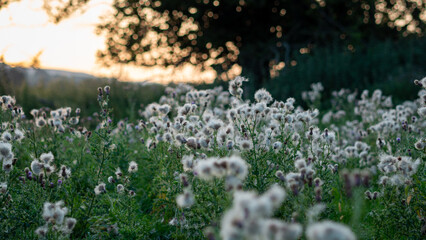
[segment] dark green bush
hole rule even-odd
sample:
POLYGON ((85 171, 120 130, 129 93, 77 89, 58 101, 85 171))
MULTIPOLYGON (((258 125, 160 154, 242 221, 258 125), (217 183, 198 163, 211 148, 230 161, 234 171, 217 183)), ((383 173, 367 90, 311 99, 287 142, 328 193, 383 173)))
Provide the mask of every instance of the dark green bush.
POLYGON ((317 82, 322 82, 325 89, 323 99, 328 99, 333 91, 343 88, 356 89, 360 91, 364 89, 382 89, 385 95, 392 95, 396 102, 403 100, 412 99, 416 98, 416 88, 412 83, 413 79, 418 79, 422 77, 426 74, 426 66, 424 60, 424 54, 426 51, 426 38, 418 39, 406 39, 396 42, 390 41, 380 42, 372 41, 365 45, 356 47, 353 52, 343 47, 339 47, 317 48, 310 54, 299 55, 295 56, 296 65, 291 67, 285 67, 277 78, 271 80, 266 87, 276 99, 285 99, 289 97, 295 97, 299 102, 301 99, 301 92, 310 88, 310 84, 317 82))

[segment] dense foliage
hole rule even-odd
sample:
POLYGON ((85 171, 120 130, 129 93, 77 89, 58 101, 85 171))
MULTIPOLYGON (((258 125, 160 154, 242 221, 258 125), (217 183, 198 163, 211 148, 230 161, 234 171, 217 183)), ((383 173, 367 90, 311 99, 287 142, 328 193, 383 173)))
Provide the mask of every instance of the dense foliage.
POLYGON ((100 61, 107 64, 124 63, 146 66, 178 66, 189 63, 197 66, 211 67, 219 73, 227 72, 234 66, 238 65, 242 67, 242 74, 250 76, 256 88, 260 88, 264 82, 270 80, 273 66, 288 65, 300 51, 309 52, 320 46, 328 46, 332 44, 361 46, 369 40, 397 39, 411 35, 422 35, 426 20, 423 16, 426 10, 426 3, 421 1, 364 0, 354 1, 319 0, 301 0, 297 1, 285 0, 264 1, 254 0, 233 0, 229 1, 207 0, 176 1, 172 0, 132 0, 130 1, 114 1, 114 11, 98 26, 98 30, 107 36, 105 49, 99 52, 100 61))
MULTIPOLYGON (((269 90, 274 97, 280 99, 284 96, 288 97, 292 96, 301 101, 301 92, 309 88, 309 85, 320 80, 324 87, 323 96, 323 100, 330 99, 334 90, 344 88, 355 89, 360 92, 364 89, 372 91, 375 89, 381 89, 385 95, 392 95, 393 100, 398 103, 408 100, 412 100, 416 98, 418 88, 411 83, 409 79, 416 79, 426 75, 426 68, 423 58, 423 53, 426 52, 426 38, 419 39, 407 39, 396 41, 371 42, 355 48, 351 50, 342 48, 338 46, 323 48, 318 48, 309 54, 300 54, 295 57, 296 66, 286 67, 280 71, 278 76, 266 84, 265 88, 269 90)), ((326 103, 326 108, 330 107, 329 103, 326 103)))
POLYGON ((414 81, 419 90, 417 99, 394 106, 391 96, 384 96, 381 90, 357 92, 342 89, 332 94, 332 108, 321 113, 315 108, 321 101, 323 87, 321 83, 314 84, 301 96, 310 108, 304 109, 298 106, 293 98, 276 102, 264 88, 256 91, 253 102, 242 99, 245 78, 238 77, 229 83, 228 92, 219 87, 206 90, 197 90, 185 84, 167 88, 158 103, 152 103, 139 111, 139 121, 112 119, 111 104, 115 89, 108 86, 98 88, 97 99, 99 110, 91 119, 96 127, 86 128, 81 123, 81 110, 68 107, 51 110, 43 108, 24 113, 14 97, 2 95, 0 157, 2 165, 0 176, 0 239, 60 238, 109 239, 275 239, 421 239, 425 233, 426 178, 425 173, 426 142, 424 132, 426 125, 426 78, 414 81))

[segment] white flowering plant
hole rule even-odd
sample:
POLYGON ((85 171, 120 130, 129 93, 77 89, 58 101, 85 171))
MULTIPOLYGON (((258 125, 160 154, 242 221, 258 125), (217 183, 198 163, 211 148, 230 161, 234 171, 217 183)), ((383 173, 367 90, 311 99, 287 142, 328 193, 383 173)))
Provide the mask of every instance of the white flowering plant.
POLYGON ((125 119, 115 119, 109 103, 111 88, 106 86, 96 91, 100 111, 92 115, 98 126, 91 129, 80 115, 81 110, 68 107, 32 109, 27 116, 12 96, 1 96, 0 160, 2 167, 0 174, 0 239, 226 239, 348 239, 421 239, 426 233, 425 207, 426 203, 425 163, 426 155, 426 77, 413 83, 419 86, 418 98, 395 105, 381 90, 356 92, 345 89, 333 92, 330 109, 320 110, 322 83, 316 83, 302 96, 310 108, 304 109, 291 96, 284 101, 275 100, 266 89, 260 89, 255 93, 253 101, 243 99, 243 85, 249 79, 238 77, 229 82, 228 92, 219 87, 203 90, 184 84, 166 88, 165 93, 159 100, 138 111, 140 119, 135 123, 125 119))

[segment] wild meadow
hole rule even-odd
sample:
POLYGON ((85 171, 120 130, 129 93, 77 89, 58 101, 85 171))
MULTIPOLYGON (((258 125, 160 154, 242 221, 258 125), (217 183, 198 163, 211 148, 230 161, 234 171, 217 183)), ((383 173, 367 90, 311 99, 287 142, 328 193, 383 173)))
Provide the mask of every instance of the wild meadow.
POLYGON ((1 125, 0 156, 2 166, 0 173, 0 239, 222 239, 226 240, 249 239, 293 240, 422 239, 426 234, 426 136, 426 78, 409 83, 418 87, 417 100, 393 104, 391 96, 385 96, 381 90, 369 91, 334 90, 331 99, 331 109, 318 111, 324 88, 321 83, 312 84, 302 95, 305 108, 293 98, 282 101, 274 100, 268 91, 260 89, 255 92, 253 100, 245 98, 244 87, 248 79, 237 76, 226 89, 219 87, 203 90, 184 84, 166 88, 160 100, 134 112, 138 117, 137 121, 113 118, 110 102, 114 88, 103 86, 93 90, 93 102, 98 104, 98 112, 83 114, 79 108, 64 107, 57 109, 22 109, 13 96, 1 96, 1 125))

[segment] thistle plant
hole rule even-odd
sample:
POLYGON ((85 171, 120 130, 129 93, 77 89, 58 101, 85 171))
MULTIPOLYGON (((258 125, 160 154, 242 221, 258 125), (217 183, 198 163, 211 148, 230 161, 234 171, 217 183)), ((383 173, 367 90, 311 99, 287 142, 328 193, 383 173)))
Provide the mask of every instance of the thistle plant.
POLYGON ((303 108, 291 97, 282 100, 274 99, 266 89, 257 90, 252 101, 244 98, 244 84, 249 79, 238 77, 230 81, 226 91, 222 87, 200 90, 183 83, 167 87, 163 96, 159 100, 138 110, 139 120, 114 119, 114 111, 109 102, 114 90, 107 86, 97 89, 97 100, 100 111, 92 114, 90 123, 97 125, 91 128, 79 110, 68 107, 31 109, 28 117, 12 96, 1 96, 0 159, 2 168, 0 174, 0 238, 17 239, 43 238, 48 239, 227 239, 422 239, 425 228, 425 134, 426 78, 414 82, 419 88, 418 99, 394 105, 391 96, 386 96, 382 90, 366 91, 337 90, 332 93, 331 109, 320 111, 322 84, 316 83, 302 96, 308 103, 308 108, 303 108))

